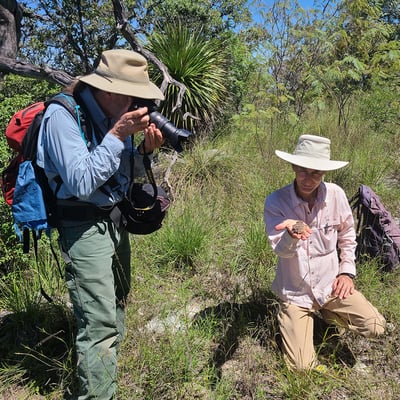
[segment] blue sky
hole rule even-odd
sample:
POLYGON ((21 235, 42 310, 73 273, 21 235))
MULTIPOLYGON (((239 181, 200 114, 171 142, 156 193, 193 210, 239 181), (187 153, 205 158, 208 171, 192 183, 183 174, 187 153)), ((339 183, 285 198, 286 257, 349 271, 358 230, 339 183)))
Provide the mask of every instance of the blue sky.
MULTIPOLYGON (((305 8, 312 7, 314 4, 314 0, 298 0, 299 3, 301 7, 305 8)), ((262 1, 264 0, 259 0, 258 3, 263 6, 271 6, 274 2, 274 0, 270 0, 262 1)), ((249 4, 253 2, 250 0, 249 3, 249 4)))
POLYGON ((307 8, 313 6, 314 1, 312 0, 299 0, 300 5, 304 8, 307 8))
MULTIPOLYGON (((251 11, 252 9, 253 18, 256 22, 258 20, 257 15, 257 9, 260 7, 266 9, 273 5, 274 4, 274 0, 249 0, 248 3, 250 6, 251 11), (254 3, 258 3, 255 6, 254 3)), ((316 0, 297 0, 300 6, 305 9, 313 7, 316 0)), ((318 2, 321 3, 321 0, 318 2)))

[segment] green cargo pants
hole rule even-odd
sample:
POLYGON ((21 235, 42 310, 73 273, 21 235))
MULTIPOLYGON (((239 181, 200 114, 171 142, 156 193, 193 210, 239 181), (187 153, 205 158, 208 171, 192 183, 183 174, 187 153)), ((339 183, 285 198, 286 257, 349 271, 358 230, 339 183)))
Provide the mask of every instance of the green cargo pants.
POLYGON ((64 224, 60 229, 60 237, 61 247, 67 261, 66 270, 66 280, 77 323, 76 348, 77 356, 77 371, 79 383, 79 400, 89 399, 104 400, 112 399, 116 390, 117 354, 120 345, 125 333, 125 306, 130 287, 130 249, 129 236, 127 232, 118 232, 113 223, 108 219, 83 221, 78 225, 64 224))

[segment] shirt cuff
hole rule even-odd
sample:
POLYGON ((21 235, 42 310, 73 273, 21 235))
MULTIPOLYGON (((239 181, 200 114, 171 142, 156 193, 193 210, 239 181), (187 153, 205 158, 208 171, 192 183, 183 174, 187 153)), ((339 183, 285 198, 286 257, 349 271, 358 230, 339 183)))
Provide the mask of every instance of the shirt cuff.
POLYGON ((339 270, 339 271, 338 275, 343 274, 350 274, 356 276, 356 269, 355 265, 349 264, 351 263, 347 263, 344 265, 340 265, 339 270))
POLYGON ((299 240, 299 239, 292 237, 289 232, 285 229, 285 231, 282 236, 279 243, 279 247, 283 250, 284 249, 290 251, 294 250, 297 248, 297 244, 299 240))

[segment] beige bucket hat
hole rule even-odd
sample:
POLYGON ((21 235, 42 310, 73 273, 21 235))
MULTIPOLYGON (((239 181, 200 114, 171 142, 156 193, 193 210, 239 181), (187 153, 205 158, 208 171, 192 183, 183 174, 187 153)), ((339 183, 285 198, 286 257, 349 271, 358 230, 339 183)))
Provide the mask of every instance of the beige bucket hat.
POLYGON ((164 96, 159 88, 149 80, 147 60, 143 56, 136 52, 123 49, 106 50, 102 54, 100 63, 93 73, 78 78, 79 80, 88 84, 94 87, 108 92, 147 99, 156 99, 163 100, 164 96))
POLYGON ((330 160, 330 141, 328 138, 312 135, 301 135, 293 154, 277 150, 274 152, 278 157, 294 165, 310 169, 322 171, 329 171, 341 168, 347 165, 348 161, 338 161, 330 160))

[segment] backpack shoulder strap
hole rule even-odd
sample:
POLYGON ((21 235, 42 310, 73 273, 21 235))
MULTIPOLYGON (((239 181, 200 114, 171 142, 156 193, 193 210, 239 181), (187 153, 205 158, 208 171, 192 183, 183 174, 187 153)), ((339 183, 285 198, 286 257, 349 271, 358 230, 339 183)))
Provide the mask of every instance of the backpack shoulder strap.
POLYGON ((38 135, 45 111, 48 106, 53 103, 58 104, 65 108, 70 113, 77 123, 83 140, 87 147, 89 147, 91 141, 87 131, 87 120, 80 106, 72 95, 61 92, 44 102, 44 106, 36 115, 27 129, 21 145, 21 149, 24 160, 30 160, 35 163, 36 157, 38 135))
POLYGON ((361 186, 360 186, 356 193, 349 199, 349 203, 352 211, 355 212, 356 216, 357 226, 356 224, 355 230, 357 235, 359 234, 361 226, 362 205, 361 198, 361 190, 362 190, 361 186))
POLYGON ((45 102, 46 109, 52 103, 58 104, 66 108, 73 117, 77 123, 81 134, 82 138, 88 147, 89 147, 91 140, 88 134, 87 129, 87 118, 82 109, 81 105, 77 101, 73 95, 62 92, 60 92, 45 102))
POLYGON ((352 210, 354 211, 359 206, 360 202, 360 195, 361 187, 359 187, 359 188, 357 191, 348 201, 352 210))

